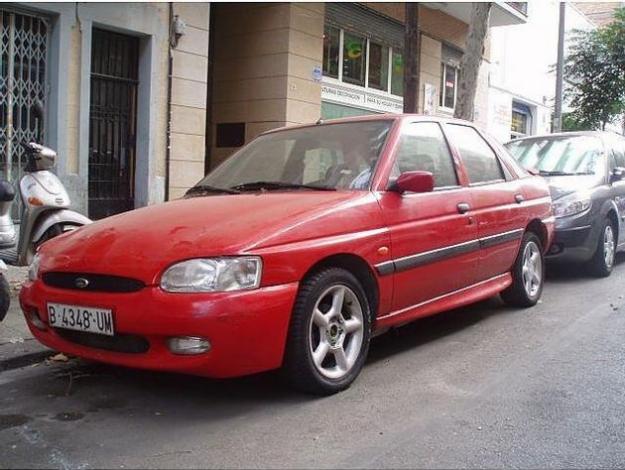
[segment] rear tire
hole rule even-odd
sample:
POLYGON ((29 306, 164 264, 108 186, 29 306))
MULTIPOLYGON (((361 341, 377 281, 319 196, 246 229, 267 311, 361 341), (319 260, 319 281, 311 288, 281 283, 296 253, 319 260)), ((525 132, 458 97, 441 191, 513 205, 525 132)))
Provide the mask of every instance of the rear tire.
POLYGON ((301 391, 319 395, 331 395, 349 387, 361 371, 367 355, 370 341, 371 311, 364 290, 358 280, 350 272, 340 268, 326 268, 310 276, 302 282, 295 304, 292 316, 282 372, 289 385, 301 391))
POLYGON ((616 248, 616 232, 612 219, 606 218, 602 226, 601 234, 599 238, 595 252, 592 258, 588 263, 588 269, 591 274, 596 277, 607 277, 611 274, 614 264, 616 248))
POLYGON ((517 258, 515 261, 512 271, 513 282, 508 288, 501 292, 501 296, 505 303, 512 306, 525 308, 530 307, 535 305, 541 297, 544 283, 545 272, 544 265, 544 258, 541 241, 537 235, 531 232, 526 232, 523 237, 517 258))
POLYGON ((10 306, 10 299, 11 295, 9 283, 4 275, 0 275, 0 323, 5 318, 10 306))

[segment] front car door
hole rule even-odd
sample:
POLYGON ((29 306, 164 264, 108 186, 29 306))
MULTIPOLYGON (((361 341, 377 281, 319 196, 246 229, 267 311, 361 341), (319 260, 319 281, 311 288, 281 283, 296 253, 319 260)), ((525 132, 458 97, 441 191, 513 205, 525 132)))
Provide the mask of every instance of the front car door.
POLYGON ((617 207, 619 219, 619 237, 618 244, 621 245, 625 244, 625 230, 622 229, 625 227, 625 179, 619 179, 615 178, 615 169, 625 169, 625 140, 619 137, 614 139, 610 148, 609 141, 607 149, 608 153, 609 171, 608 176, 611 188, 611 196, 617 207))
POLYGON ((413 307, 442 295, 467 287, 475 282, 478 257, 477 230, 472 215, 469 189, 463 185, 459 175, 460 167, 450 148, 438 122, 411 122, 405 121, 390 166, 388 182, 407 171, 430 171, 434 177, 434 191, 427 193, 399 193, 392 191, 382 191, 380 198, 382 213, 390 232, 393 261, 378 266, 379 274, 394 275, 394 289, 391 315, 405 312, 413 307))
POLYGON ((512 175, 500 160, 495 151, 483 136, 473 126, 456 123, 447 123, 444 130, 456 148, 463 162, 468 178, 474 213, 477 221, 477 232, 480 248, 478 276, 480 281, 487 280, 509 271, 514 262, 526 224, 525 196, 522 191, 522 182, 512 175))

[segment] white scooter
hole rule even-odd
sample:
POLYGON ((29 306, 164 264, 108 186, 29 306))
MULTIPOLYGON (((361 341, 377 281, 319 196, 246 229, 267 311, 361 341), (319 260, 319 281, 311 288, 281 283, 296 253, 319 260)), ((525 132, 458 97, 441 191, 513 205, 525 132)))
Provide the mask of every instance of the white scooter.
MULTIPOLYGON (((90 219, 77 212, 68 209, 71 202, 67 191, 57 176, 49 170, 54 167, 57 155, 55 151, 36 143, 31 142, 22 144, 26 152, 27 162, 19 187, 23 208, 18 238, 11 214, 11 206, 16 193, 8 181, 0 181, 0 274, 5 274, 2 270, 4 263, 23 267, 30 263, 39 245, 53 237, 81 226, 92 223, 90 219)), ((0 322, 6 314, 3 310, 5 303, 8 310, 8 304, 3 297, 5 296, 3 285, 7 285, 3 275, 0 281, 0 322)))

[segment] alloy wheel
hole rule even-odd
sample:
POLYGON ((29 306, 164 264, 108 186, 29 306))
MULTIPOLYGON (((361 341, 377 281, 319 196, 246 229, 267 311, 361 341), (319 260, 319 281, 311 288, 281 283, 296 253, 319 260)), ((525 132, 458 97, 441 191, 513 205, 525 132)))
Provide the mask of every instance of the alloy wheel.
POLYGON ((535 242, 531 241, 526 244, 524 249, 523 256, 522 272, 524 288, 528 296, 533 298, 537 295, 540 289, 542 281, 542 272, 543 268, 542 263, 542 259, 539 248, 535 242))
POLYGON ((319 373, 330 379, 340 379, 349 373, 359 357, 364 335, 363 308, 356 295, 350 288, 344 285, 334 285, 325 290, 316 301, 310 322, 309 333, 309 345, 314 365, 319 373))
POLYGON ((604 234, 603 246, 604 248, 604 256, 605 264, 607 268, 611 268, 614 262, 615 252, 615 248, 614 233, 611 225, 608 224, 605 229, 604 234))

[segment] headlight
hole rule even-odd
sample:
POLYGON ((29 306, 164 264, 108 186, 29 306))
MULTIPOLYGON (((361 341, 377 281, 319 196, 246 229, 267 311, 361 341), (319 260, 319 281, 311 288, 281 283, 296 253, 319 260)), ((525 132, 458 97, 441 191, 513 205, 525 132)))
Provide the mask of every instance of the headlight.
POLYGON ((554 203, 553 206, 555 216, 559 218, 569 216, 575 215, 585 211, 589 209, 591 205, 591 201, 588 197, 583 199, 560 201, 554 203))
POLYGON ((37 280, 39 271, 40 261, 40 255, 36 253, 33 258, 29 266, 28 271, 28 277, 30 281, 34 281, 37 280))
POLYGON ((160 285, 163 290, 170 292, 211 292, 255 289, 260 285, 262 266, 260 257, 246 256, 244 257, 230 257, 206 259, 192 259, 175 264, 166 270, 161 279, 160 285))

